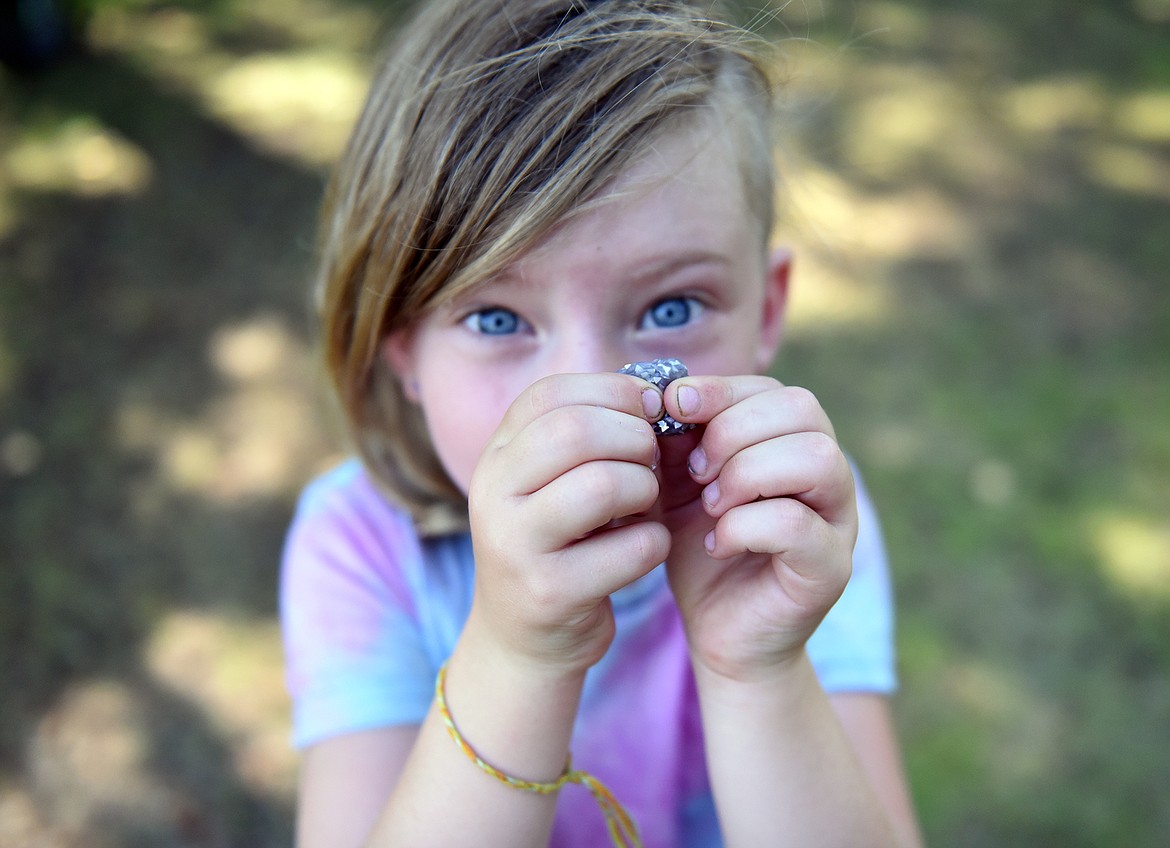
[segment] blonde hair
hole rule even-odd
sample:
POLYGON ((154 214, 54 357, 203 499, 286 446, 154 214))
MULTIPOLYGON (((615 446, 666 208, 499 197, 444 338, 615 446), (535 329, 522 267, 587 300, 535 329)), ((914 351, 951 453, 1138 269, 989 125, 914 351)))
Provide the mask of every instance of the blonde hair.
POLYGON ((317 294, 323 328, 326 363, 358 454, 391 498, 410 511, 424 535, 466 528, 466 501, 444 470, 432 446, 420 409, 408 400, 380 351, 387 334, 409 327, 432 307, 499 272, 613 181, 656 136, 712 110, 734 130, 748 205, 767 234, 772 220, 771 87, 759 42, 740 29, 709 19, 697 3, 644 0, 440 0, 424 3, 419 16, 402 32, 374 80, 364 108, 326 193, 317 294))

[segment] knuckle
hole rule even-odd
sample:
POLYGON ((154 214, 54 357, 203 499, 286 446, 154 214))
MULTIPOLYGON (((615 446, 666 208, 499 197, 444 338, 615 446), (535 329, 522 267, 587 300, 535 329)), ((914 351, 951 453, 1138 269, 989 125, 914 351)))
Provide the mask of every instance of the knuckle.
POLYGON ((549 432, 547 436, 549 441, 559 447, 567 448, 575 446, 589 444, 594 434, 594 428, 587 409, 579 406, 572 406, 559 408, 549 416, 549 432))
POLYGON ((784 387, 785 402, 797 415, 802 420, 817 420, 823 415, 819 400, 810 390, 797 386, 784 387))
POLYGON ((792 498, 781 498, 774 502, 774 518, 777 528, 783 537, 792 539, 805 537, 813 531, 815 522, 819 520, 814 511, 804 504, 792 498))
POLYGON ((764 387, 763 391, 773 391, 785 388, 785 385, 781 381, 770 375, 763 375, 759 378, 761 381, 761 385, 764 387))
POLYGON ((730 426, 725 417, 716 417, 706 424, 702 437, 702 443, 709 457, 723 456, 732 440, 730 426))
POLYGON ((611 464, 595 462, 583 467, 577 481, 579 497, 603 512, 611 511, 618 503, 621 491, 621 481, 611 464))
POLYGON ((526 592, 532 604, 532 609, 543 610, 548 610, 559 605, 563 597, 564 589, 560 582, 554 578, 551 569, 540 569, 529 575, 525 585, 526 592))
POLYGON ((644 563, 655 563, 663 561, 668 555, 670 544, 669 534, 662 525, 648 522, 639 525, 633 536, 634 554, 637 562, 644 563))
POLYGON ((658 497, 657 477, 647 468, 619 462, 600 462, 590 464, 583 472, 580 496, 601 514, 617 516, 648 509, 658 497))
POLYGON ((822 475, 837 471, 842 461, 842 455, 839 445, 833 437, 825 433, 817 431, 807 434, 804 448, 806 455, 818 473, 822 475))
POLYGON ((633 504, 639 511, 649 509, 657 500, 660 494, 660 487, 657 476, 646 467, 635 468, 635 476, 630 489, 633 499, 633 504))
POLYGON ((559 381, 555 375, 551 375, 540 378, 525 391, 534 408, 540 409, 555 406, 555 402, 560 394, 559 381))
POLYGON ((723 465, 718 476, 719 485, 724 497, 732 495, 746 485, 749 485, 748 474, 750 467, 745 461, 743 455, 737 453, 729 458, 723 465))

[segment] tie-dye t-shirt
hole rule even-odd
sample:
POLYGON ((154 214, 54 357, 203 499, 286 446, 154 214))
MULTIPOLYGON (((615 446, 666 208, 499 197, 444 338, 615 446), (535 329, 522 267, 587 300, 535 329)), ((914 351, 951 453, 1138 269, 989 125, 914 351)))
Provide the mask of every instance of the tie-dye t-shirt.
MULTIPOLYGON (((304 491, 287 539, 283 563, 281 601, 288 683, 294 704, 294 743, 301 748, 332 736, 376 727, 420 723, 430 706, 437 671, 452 650, 471 606, 473 563, 470 537, 465 534, 420 541, 408 516, 388 503, 356 461, 349 461, 314 481, 304 491)), ((573 765, 597 775, 631 811, 647 848, 714 848, 721 844, 705 766, 698 704, 679 615, 661 567, 613 595, 617 634, 605 658, 588 673, 572 740, 573 765)), ((890 589, 885 554, 872 507, 859 484, 860 525, 853 575, 847 589, 808 643, 808 654, 827 692, 891 692, 895 686, 890 589)), ((585 788, 571 785, 561 790, 551 845, 557 848, 595 848, 609 843, 602 814, 585 788)))

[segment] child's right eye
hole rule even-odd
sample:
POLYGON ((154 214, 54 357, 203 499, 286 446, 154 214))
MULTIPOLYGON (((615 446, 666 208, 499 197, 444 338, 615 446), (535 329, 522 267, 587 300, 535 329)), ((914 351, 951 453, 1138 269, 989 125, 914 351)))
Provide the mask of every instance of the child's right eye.
POLYGON ((502 307, 491 307, 475 311, 468 315, 463 321, 463 325, 475 332, 487 335, 508 335, 517 332, 521 326, 521 320, 517 314, 510 310, 502 307))

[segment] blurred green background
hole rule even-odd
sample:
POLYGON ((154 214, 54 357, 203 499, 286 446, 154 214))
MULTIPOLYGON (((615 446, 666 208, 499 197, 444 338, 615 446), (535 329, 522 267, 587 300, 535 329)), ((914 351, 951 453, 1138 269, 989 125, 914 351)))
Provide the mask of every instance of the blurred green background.
MULTIPOLYGON (((1170 836, 1170 0, 804 2, 763 11, 760 26, 783 43, 787 74, 782 239, 795 245, 798 261, 789 335, 776 374, 817 391, 864 473, 884 519, 898 593, 902 690, 895 701, 911 779, 928 841, 934 846, 1166 846, 1170 836)), ((37 71, 0 69, 0 844, 7 846, 276 846, 290 843, 295 761, 290 748, 274 595, 282 534, 301 483, 337 458, 336 428, 313 360, 307 289, 322 181, 359 104, 377 45, 406 5, 342 0, 92 1, 71 54, 37 71)))

